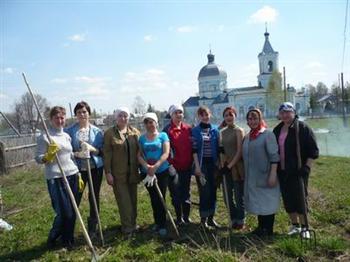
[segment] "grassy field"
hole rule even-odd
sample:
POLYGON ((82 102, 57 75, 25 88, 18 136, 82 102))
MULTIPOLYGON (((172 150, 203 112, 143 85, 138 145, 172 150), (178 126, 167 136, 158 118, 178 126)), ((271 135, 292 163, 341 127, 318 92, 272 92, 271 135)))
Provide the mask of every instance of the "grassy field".
MULTIPOLYGON (((124 239, 120 231, 119 215, 112 190, 104 181, 102 190, 101 217, 106 244, 103 248, 98 246, 98 240, 92 240, 97 246, 97 251, 100 255, 110 248, 103 260, 108 261, 144 261, 148 260, 157 261, 295 261, 300 258, 309 261, 350 261, 350 159, 337 157, 321 157, 316 163, 311 177, 310 188, 311 207, 310 222, 317 233, 317 248, 301 247, 299 237, 286 237, 288 225, 287 217, 282 208, 278 214, 275 226, 276 236, 272 239, 263 241, 249 236, 249 230, 257 225, 255 217, 248 215, 247 219, 248 229, 244 232, 234 232, 230 236, 226 230, 205 232, 198 225, 199 220, 197 207, 193 208, 191 215, 195 223, 186 228, 181 228, 180 232, 182 237, 177 241, 163 240, 154 235, 149 228, 153 221, 149 198, 147 192, 143 186, 139 186, 138 222, 143 230, 131 239, 124 239)), ((76 226, 76 246, 71 252, 61 248, 50 252, 45 247, 47 235, 52 223, 53 214, 42 171, 37 169, 19 171, 0 177, 0 182, 5 206, 4 219, 14 226, 14 230, 7 232, 0 232, 0 261, 14 260, 69 261, 82 261, 89 260, 91 255, 83 239, 80 226, 76 226)), ((218 195, 218 208, 216 220, 224 225, 228 224, 221 192, 218 195)), ((87 196, 85 193, 83 202, 80 208, 85 222, 88 213, 87 202, 87 196)), ((196 189, 193 185, 193 200, 198 201, 196 189)))

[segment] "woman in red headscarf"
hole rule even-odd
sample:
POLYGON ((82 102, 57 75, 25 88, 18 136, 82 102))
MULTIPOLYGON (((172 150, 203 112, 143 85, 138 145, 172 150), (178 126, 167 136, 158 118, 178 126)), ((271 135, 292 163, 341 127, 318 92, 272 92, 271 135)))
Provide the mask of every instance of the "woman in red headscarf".
POLYGON ((279 208, 280 198, 280 191, 277 176, 277 165, 280 159, 278 153, 278 147, 276 139, 273 133, 267 129, 261 111, 255 108, 248 111, 246 118, 250 131, 245 137, 243 143, 243 156, 245 171, 244 196, 244 200, 246 211, 252 214, 257 215, 258 219, 258 227, 252 233, 260 237, 271 236, 273 233, 273 227, 275 214, 279 208))

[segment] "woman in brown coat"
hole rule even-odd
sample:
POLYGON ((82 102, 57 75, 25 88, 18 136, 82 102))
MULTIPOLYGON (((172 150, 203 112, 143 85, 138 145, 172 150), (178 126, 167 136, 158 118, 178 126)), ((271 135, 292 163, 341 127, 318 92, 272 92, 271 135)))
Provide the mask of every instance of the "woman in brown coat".
POLYGON ((105 165, 104 165, 107 183, 112 186, 119 210, 122 229, 123 234, 132 234, 138 227, 136 223, 137 211, 137 185, 140 180, 140 177, 138 169, 137 153, 139 149, 138 145, 139 131, 135 128, 131 127, 128 123, 130 113, 127 108, 121 108, 116 111, 116 124, 105 132, 104 141, 104 157, 105 165))

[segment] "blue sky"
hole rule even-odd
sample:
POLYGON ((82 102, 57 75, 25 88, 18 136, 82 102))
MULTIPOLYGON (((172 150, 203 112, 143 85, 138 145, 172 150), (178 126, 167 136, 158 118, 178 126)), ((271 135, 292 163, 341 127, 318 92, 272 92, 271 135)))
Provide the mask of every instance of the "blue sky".
POLYGON ((166 1, 18 1, 0 0, 1 33, 0 72, 0 110, 10 111, 14 102, 26 89, 20 74, 24 71, 34 91, 46 97, 52 106, 58 104, 68 107, 70 101, 72 105, 81 100, 85 100, 99 112, 111 112, 118 106, 132 106, 135 96, 139 95, 148 103, 155 105, 157 109, 167 109, 170 104, 184 101, 198 91, 197 77, 199 70, 208 62, 206 57, 210 44, 216 60, 228 73, 228 88, 249 86, 257 84, 258 66, 257 54, 261 51, 264 41, 265 21, 267 21, 272 47, 279 52, 280 72, 285 65, 287 74, 287 82, 297 88, 322 81, 329 86, 338 79, 338 74, 343 69, 345 80, 350 80, 350 23, 348 18, 346 49, 344 67, 341 69, 346 1, 166 1))

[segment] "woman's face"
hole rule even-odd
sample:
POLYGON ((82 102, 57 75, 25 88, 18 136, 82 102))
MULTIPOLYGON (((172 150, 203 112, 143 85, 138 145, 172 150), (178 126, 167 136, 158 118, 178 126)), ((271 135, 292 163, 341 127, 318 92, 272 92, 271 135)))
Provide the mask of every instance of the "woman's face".
POLYGON ((227 125, 231 125, 234 124, 235 120, 235 114, 231 111, 229 110, 225 112, 224 116, 224 120, 227 125))
POLYGON ((293 121, 295 117, 295 113, 292 111, 280 111, 279 114, 279 116, 282 122, 284 122, 286 124, 291 124, 293 121))
POLYGON ((58 113, 51 118, 51 123, 53 127, 59 129, 64 127, 65 125, 65 114, 62 113, 58 113))
POLYGON ((80 123, 84 123, 88 121, 89 121, 89 113, 85 107, 83 107, 79 109, 76 112, 77 118, 79 122, 80 123))
POLYGON ((201 113, 203 114, 198 115, 200 122, 207 124, 209 124, 210 120, 210 116, 211 116, 209 112, 205 111, 203 112, 201 113))
POLYGON ((171 118, 173 122, 178 123, 176 122, 181 122, 183 119, 183 112, 180 110, 176 110, 173 114, 172 112, 171 118))
POLYGON ((155 121, 151 119, 147 118, 144 120, 144 124, 147 132, 153 133, 154 132, 157 130, 157 125, 155 121))
POLYGON ((247 124, 251 129, 255 129, 258 128, 259 124, 260 124, 260 120, 259 115, 255 112, 250 112, 248 116, 247 123, 247 124))
POLYGON ((123 112, 120 112, 117 117, 116 122, 118 127, 120 128, 124 128, 128 123, 129 118, 127 113, 123 112))

